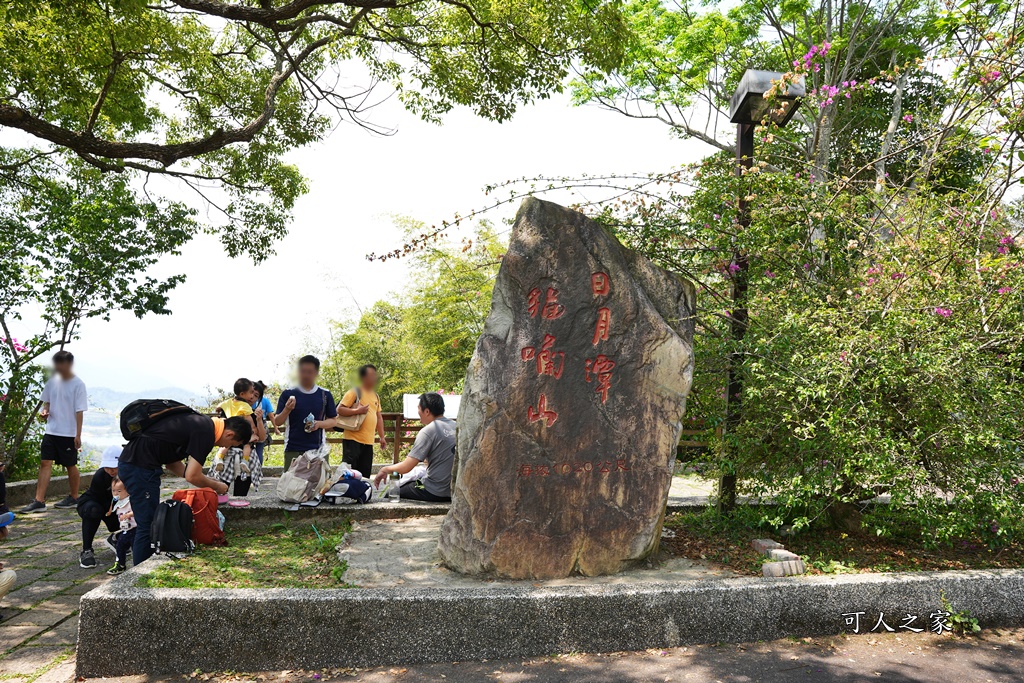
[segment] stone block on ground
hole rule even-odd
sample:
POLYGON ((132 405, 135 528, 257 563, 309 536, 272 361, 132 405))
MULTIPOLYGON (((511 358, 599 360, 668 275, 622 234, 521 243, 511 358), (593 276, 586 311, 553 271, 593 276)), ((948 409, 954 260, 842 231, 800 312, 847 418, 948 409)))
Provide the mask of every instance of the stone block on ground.
POLYGON ((5 564, 9 565, 16 570, 17 578, 15 585, 13 586, 13 590, 18 590, 20 587, 25 586, 38 580, 45 576, 49 570, 43 569, 24 569, 14 566, 14 563, 5 560, 5 564))
POLYGON ((35 604, 52 597, 73 585, 71 582, 52 581, 36 581, 8 594, 3 599, 6 606, 22 609, 28 608, 35 604))
POLYGON ((763 577, 774 578, 799 575, 805 573, 806 568, 802 560, 798 559, 796 560, 769 562, 764 563, 762 567, 763 577))
POLYGON ((12 626, 31 625, 47 627, 52 627, 67 618, 73 611, 77 610, 77 606, 72 609, 63 604, 49 607, 44 603, 32 609, 26 610, 2 623, 6 626, 12 626))
POLYGON ((77 639, 78 619, 79 618, 75 617, 63 622, 53 628, 46 631, 33 641, 33 645, 74 645, 77 639))
MULTIPOLYGON (((58 664, 36 679, 33 683, 66 683, 75 681, 75 662, 73 658, 58 664)), ((150 680, 148 676, 145 680, 150 680)))
POLYGON ((45 630, 48 627, 30 624, 8 625, 8 620, 11 615, 11 611, 7 611, 4 615, 6 621, 0 622, 0 653, 16 647, 45 630))
POLYGON ((767 555, 770 550, 783 548, 783 545, 771 539, 754 539, 751 543, 752 546, 758 553, 767 555))
POLYGON ((510 243, 495 284, 491 310, 468 369, 459 418, 459 458, 451 508, 443 524, 439 548, 444 564, 462 573, 520 579, 550 579, 580 574, 591 576, 619 572, 657 550, 693 366, 692 344, 695 291, 691 283, 622 246, 604 227, 581 214, 548 202, 528 198, 519 209, 510 243))
POLYGON ((790 551, 783 548, 769 550, 766 556, 773 561, 791 561, 800 560, 800 556, 790 551))

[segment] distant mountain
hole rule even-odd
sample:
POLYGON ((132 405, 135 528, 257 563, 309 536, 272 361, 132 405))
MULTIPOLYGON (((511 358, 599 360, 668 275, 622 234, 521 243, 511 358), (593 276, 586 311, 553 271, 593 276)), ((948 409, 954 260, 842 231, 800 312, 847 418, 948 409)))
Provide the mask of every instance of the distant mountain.
POLYGON ((195 392, 176 387, 167 387, 136 392, 124 392, 102 387, 88 387, 90 407, 112 413, 119 413, 124 406, 137 399, 144 398, 164 398, 176 400, 189 405, 202 404, 206 402, 207 397, 195 392))

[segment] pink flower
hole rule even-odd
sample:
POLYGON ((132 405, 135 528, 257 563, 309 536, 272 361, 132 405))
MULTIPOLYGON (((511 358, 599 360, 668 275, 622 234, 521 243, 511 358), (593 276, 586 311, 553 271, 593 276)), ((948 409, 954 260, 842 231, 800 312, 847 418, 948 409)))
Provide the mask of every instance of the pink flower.
POLYGON ((902 120, 909 123, 913 121, 913 117, 911 114, 907 114, 902 117, 902 120))
POLYGON ((1004 255, 1008 253, 1009 249, 1005 246, 1000 245, 1002 246, 997 247, 997 252, 1004 255))
POLYGON ((891 275, 891 279, 896 280, 900 280, 905 278, 906 276, 905 274, 897 272, 891 275))
POLYGON ((766 278, 775 278, 776 276, 772 271, 768 270, 766 270, 764 274, 766 278))
POLYGON ((734 273, 740 271, 741 269, 739 265, 735 263, 730 263, 728 267, 729 272, 734 273))
POLYGON ((951 316, 952 311, 948 308, 936 307, 934 312, 935 314, 945 318, 947 318, 951 316))
POLYGON ((876 281, 876 278, 872 277, 871 277, 866 280, 866 284, 869 286, 873 285, 876 281))
MULTIPOLYGON (((19 342, 16 338, 10 338, 10 346, 12 346, 17 353, 23 353, 28 351, 27 347, 19 342)), ((5 338, 0 338, 0 342, 5 342, 9 341, 5 338)))
POLYGON ((1004 295, 1010 293, 1013 289, 1010 287, 1002 287, 997 290, 997 294, 1004 295))
POLYGON ((1004 235, 1000 240, 1000 244, 1008 245, 1014 243, 1014 238, 1009 235, 1004 235))

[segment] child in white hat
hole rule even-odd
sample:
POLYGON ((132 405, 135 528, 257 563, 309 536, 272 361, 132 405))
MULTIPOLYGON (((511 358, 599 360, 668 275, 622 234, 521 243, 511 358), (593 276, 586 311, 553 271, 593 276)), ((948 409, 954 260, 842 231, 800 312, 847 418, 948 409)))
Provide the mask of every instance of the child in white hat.
POLYGON ((115 538, 120 529, 120 524, 116 515, 109 513, 113 497, 111 487, 118 470, 118 460, 122 450, 121 446, 111 446, 103 451, 100 467, 93 476, 89 489, 79 497, 77 508, 78 513, 82 519, 82 534, 83 548, 80 555, 80 567, 85 568, 95 568, 97 564, 93 548, 93 541, 101 523, 105 524, 110 534, 105 542, 108 548, 115 552, 115 538))

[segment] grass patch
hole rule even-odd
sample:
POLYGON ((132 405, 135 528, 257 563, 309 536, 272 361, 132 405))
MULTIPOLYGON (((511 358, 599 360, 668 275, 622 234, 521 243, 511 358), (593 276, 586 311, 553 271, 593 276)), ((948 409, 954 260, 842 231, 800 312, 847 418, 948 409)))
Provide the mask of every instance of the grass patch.
POLYGON ((886 538, 875 535, 869 530, 857 533, 844 532, 822 526, 804 530, 791 537, 783 538, 769 529, 758 528, 754 518, 740 509, 731 517, 720 517, 714 510, 675 513, 666 518, 665 526, 675 532, 675 537, 662 539, 662 547, 674 556, 704 561, 744 574, 760 575, 764 558, 749 546, 754 538, 770 538, 784 544, 787 549, 803 557, 810 574, 823 574, 980 569, 1004 569, 1024 567, 1024 547, 1017 542, 1000 549, 992 549, 976 539, 959 539, 951 545, 937 548, 927 547, 911 535, 886 538))
POLYGON ((139 579, 137 586, 156 588, 345 588, 344 575, 347 566, 337 558, 336 549, 352 526, 348 519, 316 524, 292 522, 275 524, 265 530, 236 532, 228 536, 229 545, 221 547, 201 546, 195 554, 183 559, 166 563, 139 579))

